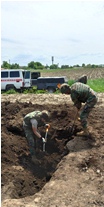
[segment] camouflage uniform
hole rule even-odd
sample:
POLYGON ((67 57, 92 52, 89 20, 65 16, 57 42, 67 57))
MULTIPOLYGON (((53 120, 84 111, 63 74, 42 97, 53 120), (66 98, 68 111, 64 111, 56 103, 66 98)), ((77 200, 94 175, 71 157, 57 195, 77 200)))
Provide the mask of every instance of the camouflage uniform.
POLYGON ((76 82, 80 82, 86 84, 87 84, 87 77, 88 76, 84 75, 82 76, 75 81, 76 82))
POLYGON ((26 136, 30 151, 31 155, 34 155, 35 153, 36 148, 40 147, 39 146, 39 144, 40 138, 39 140, 33 132, 32 128, 31 119, 35 119, 36 120, 38 124, 37 127, 40 127, 46 125, 41 121, 40 117, 41 113, 40 111, 34 111, 28 114, 24 117, 23 125, 24 131, 26 136))
POLYGON ((84 103, 85 103, 85 104, 81 112, 80 111, 80 116, 82 127, 85 128, 87 127, 87 119, 90 112, 94 106, 97 102, 97 96, 95 92, 91 89, 90 88, 89 86, 79 82, 75 83, 71 86, 71 98, 74 103, 75 106, 79 109, 81 108, 81 104, 84 103))

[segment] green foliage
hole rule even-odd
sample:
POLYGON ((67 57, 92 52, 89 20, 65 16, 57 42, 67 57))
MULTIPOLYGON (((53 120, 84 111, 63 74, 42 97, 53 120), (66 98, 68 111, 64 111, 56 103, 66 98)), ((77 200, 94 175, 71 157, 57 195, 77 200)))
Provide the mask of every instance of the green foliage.
POLYGON ((76 64, 77 65, 73 65, 73 67, 80 67, 80 65, 76 64))
POLYGON ((48 92, 44 90, 38 90, 37 89, 36 94, 46 94, 48 92))
POLYGON ((54 94, 58 94, 61 93, 60 90, 61 89, 57 89, 54 93, 54 94))
POLYGON ((69 68, 69 65, 63 65, 62 64, 61 69, 64 69, 69 68))
POLYGON ((85 67, 85 64, 83 62, 82 67, 85 67))
POLYGON ((25 89, 23 92, 23 94, 29 94, 27 93, 37 94, 46 93, 46 91, 44 90, 37 90, 37 87, 33 87, 29 89, 25 89))
POLYGON ((54 64, 50 66, 50 69, 57 69, 58 67, 58 65, 56 64, 54 64))
POLYGON ((92 79, 88 80, 88 83, 87 83, 94 91, 99 92, 104 92, 104 79, 95 79, 93 80, 92 79))
POLYGON ((15 63, 16 64, 10 64, 6 61, 3 61, 3 64, 1 66, 2 68, 9 69, 19 69, 20 67, 19 68, 19 64, 15 63))
MULTIPOLYGON (((22 70, 23 69, 33 69, 37 70, 38 69, 43 70, 44 68, 57 69, 60 67, 58 65, 60 64, 53 64, 49 66, 46 64, 46 66, 43 66, 40 62, 36 62, 32 61, 26 66, 22 66, 22 70)), ((84 68, 104 68, 104 65, 103 64, 97 65, 93 64, 89 64, 85 65, 86 64, 82 63, 82 66, 79 66, 78 64, 71 66, 67 65, 63 65, 59 68, 62 69, 71 69, 71 68, 73 69, 81 67, 84 68)), ((1 68, 14 69, 21 69, 21 66, 20 68, 19 64, 15 63, 16 64, 11 64, 6 61, 3 61, 3 65, 2 63, 1 68)), ((9 61, 10 63, 10 60, 9 61)))
POLYGON ((32 62, 28 63, 28 67, 33 69, 37 69, 35 70, 39 69, 43 69, 45 67, 39 62, 30 61, 32 62))
MULTIPOLYGON (((96 92, 104 92, 104 79, 90 79, 87 81, 87 85, 91 86, 89 87, 91 88, 96 92)), ((70 86, 74 83, 74 80, 69 80, 68 83, 70 86)))
POLYGON ((18 92, 13 89, 11 89, 7 91, 3 91, 0 93, 5 94, 18 94, 18 92))
POLYGON ((70 87, 74 82, 74 80, 69 80, 68 83, 70 87))
POLYGON ((32 62, 28 63, 28 67, 35 69, 34 68, 34 61, 30 61, 32 62))
POLYGON ((19 64, 15 63, 15 64, 10 65, 10 69, 19 69, 19 64))
POLYGON ((3 61, 3 64, 0 66, 3 68, 9 68, 10 66, 10 65, 7 61, 3 61))
POLYGON ((33 93, 35 94, 37 91, 37 87, 31 87, 33 88, 25 89, 23 92, 24 94, 33 93))

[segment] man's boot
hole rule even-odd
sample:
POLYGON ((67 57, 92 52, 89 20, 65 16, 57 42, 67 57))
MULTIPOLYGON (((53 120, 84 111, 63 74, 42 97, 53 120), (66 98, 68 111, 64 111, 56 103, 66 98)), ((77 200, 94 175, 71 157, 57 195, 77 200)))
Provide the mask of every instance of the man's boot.
POLYGON ((77 133, 78 136, 89 136, 90 134, 88 128, 83 128, 83 130, 82 131, 77 133))

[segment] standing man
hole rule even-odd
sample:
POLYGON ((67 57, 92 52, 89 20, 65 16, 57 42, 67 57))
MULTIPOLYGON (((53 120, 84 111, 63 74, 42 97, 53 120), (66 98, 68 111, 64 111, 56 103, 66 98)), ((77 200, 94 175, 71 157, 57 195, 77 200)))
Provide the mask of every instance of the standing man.
POLYGON ((77 82, 73 84, 72 84, 71 88, 68 84, 62 84, 60 88, 61 92, 61 93, 70 94, 71 98, 74 103, 74 104, 77 108, 79 110, 81 109, 82 103, 86 103, 85 104, 80 113, 80 120, 83 128, 84 129, 80 132, 76 134, 79 135, 88 136, 90 134, 88 129, 87 120, 89 114, 92 109, 97 102, 97 98, 96 94, 89 86, 84 84, 84 83, 77 82))
POLYGON ((47 128, 48 124, 46 124, 49 120, 49 115, 48 111, 44 110, 42 111, 34 111, 30 113, 29 113, 24 117, 23 124, 24 131, 26 136, 29 147, 30 153, 32 157, 32 160, 35 164, 37 161, 36 154, 36 150, 39 150, 41 144, 45 142, 45 138, 42 137, 38 130, 38 127, 45 126, 46 126, 47 128))

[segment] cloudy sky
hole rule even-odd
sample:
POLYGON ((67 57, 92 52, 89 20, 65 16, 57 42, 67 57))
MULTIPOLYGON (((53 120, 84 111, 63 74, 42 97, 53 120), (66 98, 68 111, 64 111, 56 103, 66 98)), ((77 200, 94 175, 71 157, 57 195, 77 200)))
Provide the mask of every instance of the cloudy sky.
POLYGON ((36 62, 40 62, 44 65, 52 65, 52 56, 54 56, 54 64, 59 64, 59 66, 68 64, 72 66, 76 64, 82 65, 83 63, 88 64, 104 64, 104 1, 99 0, 93 1, 95 0, 90 1, 82 0, 84 1, 76 0, 78 1, 70 0, 54 0, 50 1, 50 0, 18 1, 6 1, 2 0, 1 5, 1 62, 6 61, 12 63, 10 64, 17 63, 22 66, 27 64, 32 61, 36 62))

